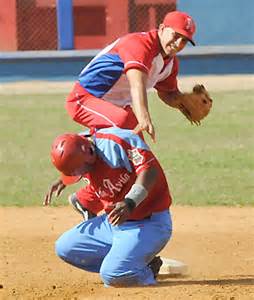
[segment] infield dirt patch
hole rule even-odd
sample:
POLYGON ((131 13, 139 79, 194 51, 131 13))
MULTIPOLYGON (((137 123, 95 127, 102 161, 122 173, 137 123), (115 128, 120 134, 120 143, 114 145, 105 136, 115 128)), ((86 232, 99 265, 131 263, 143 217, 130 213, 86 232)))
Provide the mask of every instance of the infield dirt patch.
POLYGON ((154 299, 194 299, 231 300, 254 299, 254 242, 253 238, 254 226, 254 208, 237 208, 215 207, 202 208, 186 207, 175 207, 171 208, 174 224, 174 233, 171 240, 161 254, 166 257, 182 260, 189 265, 189 274, 184 277, 169 277, 159 278, 157 286, 144 288, 105 288, 97 274, 88 273, 70 266, 60 260, 54 253, 54 242, 61 233, 82 220, 70 207, 48 208, 38 207, 36 208, 0 208, 1 219, 0 234, 1 263, 0 274, 0 299, 7 299, 154 299))

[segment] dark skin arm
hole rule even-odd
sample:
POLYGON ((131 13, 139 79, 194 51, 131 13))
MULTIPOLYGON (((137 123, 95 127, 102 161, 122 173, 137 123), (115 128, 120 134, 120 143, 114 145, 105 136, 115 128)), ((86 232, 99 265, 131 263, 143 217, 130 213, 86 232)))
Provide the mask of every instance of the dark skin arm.
MULTIPOLYGON (((121 201, 109 207, 114 209, 108 214, 109 223, 110 222, 113 226, 118 225, 119 225, 126 221, 129 217, 132 211, 130 211, 128 205, 123 201, 121 201)), ((157 170, 153 167, 150 168, 143 171, 139 174, 138 175, 135 183, 143 185, 147 190, 149 192, 152 188, 156 180, 157 174, 157 170)))
POLYGON ((62 192, 65 188, 66 187, 63 183, 61 179, 59 179, 55 181, 50 187, 44 198, 43 205, 46 206, 50 204, 51 203, 53 194, 55 194, 57 198, 58 197, 59 197, 62 192))

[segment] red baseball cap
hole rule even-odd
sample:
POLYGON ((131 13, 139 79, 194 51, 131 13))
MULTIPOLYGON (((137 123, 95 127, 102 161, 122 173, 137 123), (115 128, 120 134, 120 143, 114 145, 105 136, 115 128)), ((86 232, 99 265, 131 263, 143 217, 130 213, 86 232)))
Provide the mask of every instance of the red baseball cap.
POLYGON ((163 23, 166 27, 170 27, 176 32, 183 35, 184 36, 195 46, 195 44, 192 38, 195 32, 196 28, 195 23, 191 16, 183 12, 177 11, 172 11, 174 12, 169 12, 164 18, 163 23))

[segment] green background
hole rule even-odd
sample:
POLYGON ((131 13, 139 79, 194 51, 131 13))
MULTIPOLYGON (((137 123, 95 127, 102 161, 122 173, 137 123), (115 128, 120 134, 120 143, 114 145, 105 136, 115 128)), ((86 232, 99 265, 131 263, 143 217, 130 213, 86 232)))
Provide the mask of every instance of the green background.
MULTIPOLYGON (((148 136, 145 138, 162 164, 168 180, 175 204, 190 205, 254 205, 254 90, 252 91, 240 91, 211 93, 213 100, 213 108, 210 114, 199 127, 190 124, 177 110, 167 107, 152 93, 149 96, 150 109, 156 129, 156 137, 157 141, 154 145, 148 136)), ((64 109, 65 95, 58 95, 22 95, 10 96, 0 95, 0 106, 1 116, 0 121, 1 137, 0 160, 0 183, 0 206, 16 206, 42 205, 43 198, 50 185, 59 175, 50 162, 49 152, 51 143, 55 136, 65 132, 77 132, 84 129, 71 120, 64 109)), ((67 187, 58 201, 54 201, 54 205, 67 204, 67 195, 75 190, 77 186, 67 187)))

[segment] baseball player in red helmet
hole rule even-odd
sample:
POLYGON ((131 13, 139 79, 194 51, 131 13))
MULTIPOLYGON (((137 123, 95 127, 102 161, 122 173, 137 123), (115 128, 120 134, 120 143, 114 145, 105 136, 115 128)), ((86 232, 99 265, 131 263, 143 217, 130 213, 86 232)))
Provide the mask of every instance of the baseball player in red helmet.
POLYGON ((66 102, 66 109, 73 120, 87 127, 92 128, 118 127, 122 128, 133 129, 137 126, 136 133, 143 131, 147 131, 154 141, 155 137, 155 130, 148 110, 147 89, 155 88, 160 99, 168 105, 180 109, 177 97, 181 94, 178 88, 177 80, 178 68, 178 61, 176 54, 182 50, 188 42, 194 45, 193 36, 195 32, 195 24, 191 16, 183 12, 175 11, 167 14, 157 30, 152 30, 148 32, 132 33, 118 39, 104 49, 82 70, 76 83, 66 102))
POLYGON ((51 154, 52 163, 61 173, 60 179, 52 185, 44 200, 45 206, 51 203, 52 195, 64 189, 66 185, 77 182, 83 178, 88 184, 75 193, 76 200, 79 206, 93 214, 92 218, 82 222, 62 235, 56 242, 56 252, 58 256, 68 263, 87 271, 100 273, 101 278, 106 286, 116 286, 151 285, 156 283, 156 278, 162 262, 158 254, 168 242, 171 236, 172 227, 169 209, 171 202, 171 198, 167 182, 161 167, 145 142, 130 130, 115 128, 104 128, 96 131, 93 135, 88 137, 84 133, 78 134, 65 134, 56 138, 52 145, 51 154))

